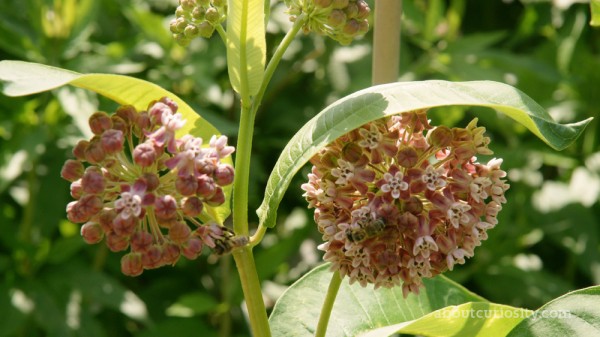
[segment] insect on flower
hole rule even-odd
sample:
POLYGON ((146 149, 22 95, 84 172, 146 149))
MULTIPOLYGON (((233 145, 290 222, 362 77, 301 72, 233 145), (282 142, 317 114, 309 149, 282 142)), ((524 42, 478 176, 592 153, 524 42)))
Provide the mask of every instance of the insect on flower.
POLYGON ((386 229, 386 223, 382 218, 364 223, 357 223, 359 228, 348 228, 346 231, 346 237, 350 242, 357 243, 365 240, 379 235, 386 229))

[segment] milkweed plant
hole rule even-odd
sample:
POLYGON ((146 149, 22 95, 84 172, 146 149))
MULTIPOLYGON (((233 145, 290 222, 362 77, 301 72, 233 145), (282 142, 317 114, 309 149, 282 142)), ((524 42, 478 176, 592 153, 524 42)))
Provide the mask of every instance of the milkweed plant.
MULTIPOLYGON (((121 273, 133 277, 151 269, 173 266, 181 259, 195 260, 206 254, 233 255, 240 278, 250 330, 254 336, 356 335, 385 336, 398 332, 432 336, 445 335, 468 323, 464 336, 489 331, 496 335, 532 333, 530 322, 538 312, 490 303, 440 275, 477 256, 477 249, 502 223, 498 221, 510 187, 502 158, 493 157, 493 144, 477 117, 462 127, 432 124, 427 112, 432 108, 448 106, 481 106, 508 116, 559 151, 579 137, 589 120, 566 125, 556 123, 542 108, 522 92, 506 84, 488 81, 468 82, 427 81, 395 82, 398 77, 391 69, 390 80, 374 80, 374 85, 332 103, 301 128, 284 148, 270 175, 258 213, 259 225, 251 230, 248 220, 248 186, 255 117, 273 74, 292 41, 300 34, 318 34, 346 45, 368 33, 375 19, 365 0, 285 0, 291 27, 268 61, 264 25, 270 19, 263 0, 180 0, 169 28, 175 42, 185 47, 195 39, 210 38, 215 32, 226 46, 229 80, 239 99, 240 121, 236 146, 174 94, 152 84, 124 76, 101 74, 81 74, 46 66, 14 61, 0 62, 0 72, 6 95, 24 95, 68 84, 98 92, 121 104, 114 112, 96 112, 88 119, 92 137, 77 142, 60 175, 69 182, 73 201, 66 205, 66 218, 80 226, 81 237, 87 244, 104 244, 121 257, 121 273), (252 250, 276 223, 277 208, 294 175, 308 164, 309 169, 304 182, 294 193, 302 194, 314 215, 314 225, 322 237, 323 265, 310 272, 283 294, 268 319, 252 250), (484 307, 495 311, 495 316, 474 317, 457 314, 462 320, 448 319, 449 315, 484 307), (55 79, 42 88, 32 85, 36 76, 20 76, 32 72, 55 79), (335 305, 338 293, 352 291, 357 302, 335 305), (351 317, 343 306, 362 306, 364 318, 351 317), (424 304, 432 297, 440 297, 435 306, 424 304), (395 315, 398 310, 406 310, 410 315, 395 315), (378 299, 361 304, 361 298, 378 299), (327 330, 330 321, 336 328, 327 330)), ((383 1, 375 3, 384 12, 398 10, 383 1)), ((394 48, 393 40, 373 48, 394 48)), ((375 29, 382 39, 390 32, 375 29)), ((374 70, 379 61, 374 57, 374 70)))

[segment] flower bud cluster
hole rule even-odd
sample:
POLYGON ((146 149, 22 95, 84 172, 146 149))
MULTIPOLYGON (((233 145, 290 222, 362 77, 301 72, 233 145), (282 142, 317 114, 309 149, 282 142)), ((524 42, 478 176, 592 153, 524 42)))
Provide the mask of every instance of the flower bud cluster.
POLYGON ((319 34, 328 36, 344 45, 349 44, 355 37, 363 35, 369 30, 368 18, 370 13, 370 9, 367 3, 363 0, 286 0, 286 4, 289 9, 290 20, 296 22, 303 14, 305 22, 303 29, 305 33, 314 32, 319 34))
POLYGON ((226 18, 227 4, 227 0, 179 0, 179 5, 176 9, 176 18, 170 22, 170 29, 173 34, 173 38, 182 46, 188 45, 192 39, 197 37, 210 38, 214 32, 216 26, 221 24, 226 18))
POLYGON ((325 242, 318 248, 326 252, 323 259, 332 263, 332 269, 349 278, 351 283, 358 281, 363 287, 372 282, 376 288, 401 285, 405 297, 411 292, 418 293, 424 277, 432 277, 463 263, 474 254, 474 249, 487 239, 487 231, 498 223, 497 216, 506 200, 504 194, 509 187, 503 179, 507 173, 500 169, 501 159, 492 159, 487 164, 477 163, 475 154, 493 154, 487 147, 490 139, 484 136, 485 128, 478 127, 476 118, 465 128, 431 127, 424 111, 414 111, 370 123, 339 138, 311 159, 313 166, 308 183, 301 185, 310 207, 315 207, 314 218, 325 242))
POLYGON ((134 276, 141 274, 144 270, 175 263, 181 255, 189 259, 196 259, 205 244, 219 253, 224 241, 231 241, 230 231, 214 222, 208 210, 225 202, 223 187, 232 184, 234 176, 233 167, 222 160, 231 155, 235 148, 228 146, 226 136, 213 136, 205 146, 201 138, 186 135, 178 139, 174 133, 185 124, 175 102, 166 97, 149 104, 147 111, 138 111, 132 106, 120 106, 112 116, 104 112, 94 113, 90 118, 89 123, 94 135, 90 140, 82 140, 75 146, 73 153, 76 159, 67 160, 62 168, 61 177, 71 182, 71 195, 76 200, 67 204, 67 215, 69 220, 75 223, 82 223, 81 234, 86 242, 92 244, 105 240, 108 247, 114 252, 129 250, 122 258, 121 265, 124 274, 134 276), (198 217, 206 220, 203 224, 198 217))

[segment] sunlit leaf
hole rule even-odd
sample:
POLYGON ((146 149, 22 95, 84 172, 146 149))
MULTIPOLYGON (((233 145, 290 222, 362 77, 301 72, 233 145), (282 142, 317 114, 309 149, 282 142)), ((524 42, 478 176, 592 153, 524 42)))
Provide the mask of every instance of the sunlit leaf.
MULTIPOLYGON (((387 336, 403 328, 408 332, 422 334, 433 331, 434 327, 427 327, 435 319, 434 315, 425 316, 439 309, 469 302, 484 302, 485 300, 443 276, 439 276, 432 279, 424 279, 425 287, 419 295, 410 294, 405 300, 400 287, 390 289, 384 288, 374 290, 372 286, 364 288, 357 284, 349 285, 347 280, 343 280, 333 308, 327 331, 327 336, 355 336, 372 332, 371 336, 387 336), (395 325, 408 321, 403 327, 395 325), (416 320, 422 317, 423 321, 416 320)), ((324 264, 314 269, 291 286, 281 297, 276 304, 270 318, 271 328, 274 336, 288 336, 292 331, 294 336, 314 336, 320 311, 332 274, 328 269, 330 264, 324 264)), ((437 328, 447 332, 459 330, 467 322, 461 319, 452 319, 457 311, 466 310, 473 308, 507 310, 521 310, 489 303, 474 303, 467 306, 446 308, 439 316, 450 318, 443 321, 449 326, 437 328)), ((509 331, 517 322, 504 322, 497 327, 509 331)), ((482 328, 497 324, 484 318, 478 323, 482 328)), ((476 330, 476 324, 468 323, 473 325, 471 332, 476 330)))
POLYGON ((264 74, 266 55, 265 28, 264 23, 264 0, 228 0, 227 28, 227 53, 229 77, 234 90, 241 94, 243 100, 247 100, 259 90, 264 74))
POLYGON ((600 0, 591 0, 590 2, 591 14, 591 18, 590 25, 595 26, 600 26, 600 0))
POLYGON ((558 150, 563 149, 577 139, 591 119, 576 123, 563 125, 556 123, 542 107, 518 89, 502 83, 487 81, 457 82, 437 81, 401 82, 372 87, 355 93, 341 99, 329 106, 303 126, 289 142, 282 152, 269 178, 265 192, 265 196, 258 212, 261 223, 269 227, 274 226, 278 206, 294 174, 314 155, 321 149, 342 135, 371 121, 387 116, 418 109, 460 105, 489 107, 510 117, 527 128, 550 146, 558 150))
MULTIPOLYGON (((71 71, 39 64, 19 61, 0 61, 0 81, 4 82, 3 93, 9 96, 23 96, 54 89, 67 84, 93 91, 106 97, 120 104, 129 104, 134 106, 139 110, 145 110, 150 102, 165 96, 172 98, 179 105, 179 111, 187 121, 186 125, 178 131, 178 135, 192 134, 208 141, 212 135, 220 134, 218 130, 192 110, 190 106, 174 94, 152 83, 139 79, 122 75, 106 74, 82 74, 71 71)), ((221 207, 206 207, 206 211, 218 221, 222 223, 230 213, 229 198, 226 197, 226 202, 221 207)), ((231 194, 231 186, 224 189, 226 196, 231 194)))
POLYGON ((508 337, 543 336, 596 336, 600 334, 600 294, 600 286, 597 286, 575 291, 560 297, 548 303, 537 310, 530 316, 524 320, 511 331, 508 337))

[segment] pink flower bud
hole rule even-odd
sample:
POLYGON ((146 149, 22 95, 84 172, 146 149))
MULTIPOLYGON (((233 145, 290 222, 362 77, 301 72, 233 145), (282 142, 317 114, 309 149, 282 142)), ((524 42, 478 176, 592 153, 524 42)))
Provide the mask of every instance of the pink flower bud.
POLYGON ((196 192, 198 196, 205 200, 209 199, 215 195, 217 186, 216 185, 213 179, 205 175, 202 175, 197 179, 198 187, 196 192))
POLYGON ((196 217, 200 215, 203 209, 203 205, 200 199, 196 197, 189 197, 183 199, 182 210, 184 214, 185 215, 189 217, 196 217))
POLYGON ((192 236, 183 246, 182 244, 181 251, 182 255, 191 260, 192 260, 196 259, 201 252, 202 250, 203 244, 201 240, 197 238, 193 237, 192 236))
POLYGON ((77 203, 79 211, 88 219, 95 215, 102 210, 103 204, 102 200, 98 196, 94 195, 84 195, 77 203))
POLYGON ((359 0, 356 2, 358 9, 357 19, 362 20, 366 19, 368 18, 370 13, 370 9, 368 5, 365 1, 359 0))
POLYGON ((101 171, 98 167, 92 166, 87 168, 81 180, 82 189, 84 193, 89 194, 103 194, 105 187, 105 182, 104 177, 101 171))
POLYGON ((99 212, 98 217, 98 222, 102 228, 105 233, 109 233, 112 232, 112 228, 114 219, 118 216, 117 212, 113 209, 106 208, 99 212))
POLYGON ((145 180, 147 189, 146 187, 147 192, 151 192, 155 190, 159 185, 160 184, 159 177, 154 173, 150 173, 148 172, 143 174, 142 178, 145 180))
POLYGON ((122 216, 117 216, 113 221, 112 226, 112 230, 117 234, 121 236, 126 236, 126 237, 130 236, 134 233, 139 222, 137 218, 131 216, 126 218, 122 216))
POLYGON ((169 237, 174 243, 179 244, 183 244, 189 239, 191 232, 190 228, 183 222, 178 221, 178 222, 173 223, 169 229, 169 237))
POLYGON ((225 201, 225 196, 222 188, 218 187, 216 188, 215 193, 211 198, 206 201, 207 204, 211 206, 218 206, 222 205, 225 201))
POLYGON ((123 256, 121 259, 121 271, 124 275, 131 276, 138 276, 143 273, 142 254, 133 252, 123 256))
POLYGON ((132 251, 137 252, 141 252, 145 251, 152 245, 153 241, 153 236, 149 233, 145 231, 136 231, 131 237, 130 242, 132 251))
POLYGON ((133 157, 136 164, 142 167, 148 167, 152 165, 155 161, 157 157, 156 151, 152 145, 146 142, 136 146, 133 153, 133 157))
POLYGON ((170 107, 167 105, 161 102, 156 102, 148 109, 148 113, 153 123, 158 125, 162 125, 162 119, 164 114, 171 114, 173 113, 170 107))
POLYGON ((150 269, 157 268, 162 266, 162 260, 163 250, 161 246, 157 245, 151 245, 147 250, 141 253, 142 263, 145 269, 150 269))
POLYGON ((198 183, 196 178, 192 175, 188 175, 183 177, 179 176, 176 179, 175 183, 175 187, 178 192, 184 196, 190 196, 196 194, 196 191, 198 187, 198 183))
POLYGON ((418 162, 419 158, 419 156, 417 152, 414 148, 410 147, 402 147, 398 152, 396 157, 400 166, 407 168, 411 168, 415 166, 418 162))
POLYGON ((79 179, 83 176, 84 171, 84 167, 81 162, 77 160, 69 159, 64 164, 61 170, 61 177, 68 181, 73 182, 79 179))
POLYGON ((178 260, 181 254, 180 252, 180 248, 178 245, 171 243, 164 243, 162 247, 163 251, 162 259, 161 263, 164 265, 174 265, 178 260))
POLYGON ((108 154, 113 154, 122 151, 124 142, 123 132, 119 130, 111 129, 104 132, 101 137, 101 142, 103 150, 108 154))
POLYGON ((431 145, 438 149, 444 148, 450 146, 453 140, 453 133, 451 129, 445 126, 439 126, 428 133, 428 140, 431 145))
POLYGON ((332 27, 334 28, 341 27, 346 21, 346 16, 345 14, 342 10, 338 9, 334 9, 330 14, 328 18, 327 24, 332 27))
POLYGON ((154 206, 155 210, 155 215, 161 220, 170 220, 176 217, 177 205, 175 198, 169 195, 167 195, 156 198, 154 206))
POLYGON ((81 179, 80 179, 71 183, 70 188, 70 195, 75 199, 80 199, 83 194, 83 189, 81 183, 81 179))
POLYGON ((113 124, 112 130, 113 129, 118 130, 122 132, 125 136, 129 134, 129 132, 131 124, 122 118, 116 115, 111 116, 111 117, 113 124))
POLYGON ((86 148, 84 154, 87 161, 93 164, 96 164, 101 162, 105 159, 106 155, 105 151, 103 150, 101 142, 99 137, 94 137, 86 148))
POLYGON ((229 185, 233 183, 234 177, 234 169, 231 165, 225 164, 219 164, 215 170, 213 174, 213 178, 217 185, 221 186, 225 186, 229 185))
POLYGON ((102 228, 98 223, 92 222, 87 222, 82 226, 80 231, 81 235, 86 243, 91 244, 95 244, 99 242, 103 239, 104 235, 102 228))
POLYGON ((117 252, 126 250, 129 246, 129 240, 127 237, 121 236, 115 233, 109 233, 106 238, 107 238, 106 243, 109 249, 113 252, 117 252))
POLYGON ((111 119, 106 112, 95 112, 90 116, 89 121, 89 125, 92 132, 96 135, 101 135, 103 132, 112 128, 112 123, 111 119))
POLYGON ((124 121, 129 124, 134 124, 132 123, 136 122, 138 113, 134 106, 130 105, 122 105, 124 106, 119 106, 115 112, 116 115, 118 116, 124 121))
POLYGON ((81 161, 85 161, 86 160, 85 153, 86 150, 89 145, 90 142, 86 140, 80 140, 73 149, 72 153, 75 157, 76 158, 81 161))
POLYGON ((165 104, 170 108, 173 113, 176 113, 178 109, 178 105, 175 101, 168 97, 162 97, 159 101, 165 104))

